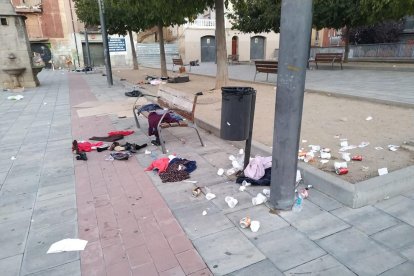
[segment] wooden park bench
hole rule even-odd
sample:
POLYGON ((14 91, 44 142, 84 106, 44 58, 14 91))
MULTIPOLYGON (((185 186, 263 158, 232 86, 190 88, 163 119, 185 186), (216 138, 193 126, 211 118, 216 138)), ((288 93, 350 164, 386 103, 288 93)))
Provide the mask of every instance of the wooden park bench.
POLYGON ((335 63, 340 63, 341 69, 342 71, 343 67, 342 65, 343 59, 343 54, 341 53, 317 53, 316 52, 315 57, 316 58, 309 60, 315 62, 317 70, 318 68, 318 63, 331 63, 333 69, 334 62, 335 63))
POLYGON ((255 81, 257 73, 265 73, 267 74, 266 81, 268 81, 268 74, 270 73, 277 74, 278 70, 278 62, 276 61, 257 60, 256 60, 255 61, 256 72, 255 74, 254 81, 255 81))
POLYGON ((239 55, 237 54, 233 55, 232 53, 230 56, 229 54, 227 60, 229 64, 238 63, 239 61, 239 55))
MULTIPOLYGON (((166 153, 165 142, 162 131, 164 129, 174 127, 188 127, 193 128, 196 132, 200 141, 201 145, 204 146, 204 144, 197 128, 195 120, 195 110, 197 103, 198 96, 204 95, 200 92, 196 93, 193 100, 186 98, 183 93, 168 87, 164 87, 160 86, 156 99, 156 104, 163 108, 163 114, 157 125, 157 129, 159 136, 161 147, 164 154, 166 153), (172 112, 182 117, 184 119, 177 122, 172 123, 162 122, 167 113, 172 112)), ((140 104, 139 105, 135 104, 133 108, 133 112, 137 128, 140 128, 138 117, 140 115, 144 116, 147 119, 150 113, 156 111, 146 111, 140 112, 140 108, 144 105, 140 104)))
POLYGON ((175 65, 179 66, 179 68, 183 66, 189 66, 189 71, 191 71, 191 64, 184 64, 182 59, 180 56, 179 58, 175 58, 171 59, 173 60, 173 66, 172 70, 174 73, 174 66, 177 66, 175 65))

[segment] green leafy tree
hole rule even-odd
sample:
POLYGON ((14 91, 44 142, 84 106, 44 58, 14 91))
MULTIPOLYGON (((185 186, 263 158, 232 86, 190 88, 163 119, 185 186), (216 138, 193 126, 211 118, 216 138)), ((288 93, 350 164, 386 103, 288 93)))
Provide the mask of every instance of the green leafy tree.
POLYGON ((399 42, 400 35, 403 30, 403 20, 398 21, 387 21, 378 23, 373 25, 365 26, 358 27, 350 29, 350 43, 355 44, 365 44, 386 43, 399 42))
MULTIPOLYGON (((142 20, 142 12, 137 4, 132 5, 125 1, 103 0, 105 12, 107 32, 110 34, 129 35, 132 52, 133 68, 138 70, 138 64, 132 32, 139 32, 146 26, 142 20)), ((96 0, 75 0, 75 7, 78 18, 88 26, 95 26, 100 24, 98 1, 96 0)))

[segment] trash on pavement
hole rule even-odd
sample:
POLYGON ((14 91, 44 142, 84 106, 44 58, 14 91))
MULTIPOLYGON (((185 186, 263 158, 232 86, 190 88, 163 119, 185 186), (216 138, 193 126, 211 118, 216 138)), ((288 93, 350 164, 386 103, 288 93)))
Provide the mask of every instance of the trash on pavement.
POLYGON ((397 151, 399 147, 400 146, 394 145, 388 145, 388 149, 391 151, 397 151))
POLYGON ((248 216, 246 217, 245 217, 241 219, 240 219, 239 223, 240 227, 244 229, 250 227, 251 223, 251 220, 249 216, 248 216))
POLYGON ((367 172, 369 171, 369 167, 363 166, 361 168, 362 171, 367 172))
POLYGON ((334 164, 334 168, 336 169, 341 168, 347 168, 347 163, 345 162, 335 162, 334 164))
POLYGON ((225 198, 225 202, 227 203, 230 208, 233 208, 237 205, 238 201, 238 200, 230 196, 226 196, 225 198))
POLYGON ((347 146, 342 147, 338 150, 341 152, 354 149, 358 147, 354 145, 349 145, 347 146))
POLYGON ((234 168, 230 168, 232 169, 228 169, 226 172, 227 177, 228 176, 232 175, 236 173, 236 170, 234 168))
POLYGON ((263 193, 266 197, 270 197, 270 189, 263 189, 262 193, 263 191, 263 193))
POLYGON ((350 153, 344 152, 342 152, 341 155, 343 160, 347 161, 348 162, 351 160, 350 153))
POLYGON ((371 143, 367 142, 361 142, 358 146, 359 148, 363 148, 369 145, 371 143))
POLYGON ((298 184, 302 179, 301 173, 300 170, 297 170, 296 175, 296 184, 298 184))
POLYGON ((12 160, 16 160, 17 158, 15 156, 11 156, 10 160, 11 159, 12 160))
POLYGON ((71 251, 80 251, 84 250, 88 242, 89 241, 78 239, 64 239, 59 241, 52 244, 47 252, 47 254, 53 253, 57 253, 71 251))
POLYGON ((300 196, 304 199, 308 198, 309 194, 308 192, 308 188, 303 188, 299 190, 299 192, 300 196))
POLYGON ((386 168, 382 168, 378 169, 378 172, 379 176, 385 175, 388 174, 388 169, 386 168))
POLYGON ((250 183, 245 180, 243 180, 242 185, 242 186, 246 187, 251 186, 251 183, 250 183))
POLYGON ((261 193, 258 193, 257 196, 252 198, 252 204, 255 205, 259 205, 267 201, 267 197, 261 193))
POLYGON ((24 96, 20 95, 16 95, 12 96, 8 96, 7 99, 10 100, 20 100, 24 98, 24 96))
POLYGON ((202 214, 203 216, 207 215, 207 211, 205 210, 203 210, 202 214))
POLYGON ((217 172, 217 175, 222 176, 224 173, 224 169, 220 168, 219 168, 217 172))
POLYGON ((151 153, 151 151, 149 150, 145 150, 145 152, 143 152, 147 155, 150 155, 151 153))
POLYGON ((239 191, 243 192, 244 190, 245 192, 246 186, 241 185, 239 188, 239 191))
POLYGON ((368 118, 367 116, 365 120, 368 121, 372 120, 374 118, 372 116, 368 116, 368 118))
POLYGON ((183 182, 195 184, 199 182, 198 181, 192 180, 183 180, 183 182))
POLYGON ((302 211, 303 207, 303 200, 302 196, 298 193, 296 193, 294 205, 293 204, 292 211, 294 212, 298 212, 302 211))
POLYGON ((192 192, 192 194, 194 197, 198 197, 201 193, 201 188, 199 187, 195 187, 192 192))
POLYGON ((260 226, 260 222, 258 221, 251 221, 250 226, 251 231, 253 232, 257 232, 259 230, 260 226))
POLYGON ((375 147, 375 150, 383 150, 383 148, 381 147, 375 147))
POLYGON ((356 155, 351 158, 353 161, 362 161, 362 159, 363 159, 361 155, 356 155))
POLYGON ((325 152, 321 151, 320 154, 320 158, 325 159, 330 159, 331 157, 331 153, 327 152, 325 152))
POLYGON ((217 196, 215 194, 211 193, 207 193, 205 196, 207 200, 211 200, 215 198, 217 196))
POLYGON ((336 174, 339 175, 343 175, 348 173, 349 172, 348 168, 339 168, 335 170, 336 174))
POLYGON ((343 147, 347 147, 348 145, 348 140, 344 138, 345 139, 340 139, 340 146, 343 147))
POLYGON ((329 162, 330 161, 326 159, 322 159, 321 161, 320 159, 320 163, 325 164, 329 162))

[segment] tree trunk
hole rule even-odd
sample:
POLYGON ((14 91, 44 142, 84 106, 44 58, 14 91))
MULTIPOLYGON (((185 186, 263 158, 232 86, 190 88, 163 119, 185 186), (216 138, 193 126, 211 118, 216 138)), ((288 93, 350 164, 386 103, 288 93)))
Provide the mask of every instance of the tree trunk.
POLYGON ((131 49, 132 53, 133 69, 134 70, 138 70, 138 63, 137 56, 136 52, 133 38, 133 34, 131 30, 128 30, 128 32, 130 40, 131 49))
POLYGON ((343 29, 344 33, 343 37, 344 39, 345 45, 344 62, 345 63, 349 62, 348 61, 349 49, 349 42, 350 34, 349 29, 346 25, 343 29))
POLYGON ((162 23, 159 23, 157 27, 158 27, 159 42, 160 52, 161 70, 161 76, 164 77, 168 77, 167 69, 166 64, 165 53, 164 40, 163 31, 163 27, 162 23))
POLYGON ((225 26, 224 15, 224 0, 215 0, 216 18, 216 28, 215 32, 216 38, 216 57, 217 69, 215 89, 219 89, 222 87, 227 85, 228 81, 227 53, 226 44, 225 26))

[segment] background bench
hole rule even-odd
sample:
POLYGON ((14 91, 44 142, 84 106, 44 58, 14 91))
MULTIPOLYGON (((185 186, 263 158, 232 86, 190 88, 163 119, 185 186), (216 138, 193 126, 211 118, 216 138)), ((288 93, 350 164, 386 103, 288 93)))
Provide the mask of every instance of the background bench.
POLYGON ((228 56, 227 60, 229 64, 238 63, 239 61, 239 56, 238 54, 232 55, 233 54, 229 55, 228 56))
POLYGON ((255 60, 256 74, 255 72, 254 81, 255 81, 257 73, 265 73, 267 74, 266 81, 268 81, 268 74, 270 73, 277 74, 278 70, 278 62, 276 61, 271 61, 255 60))
MULTIPOLYGON (((163 108, 165 111, 159 122, 157 126, 157 130, 159 135, 160 143, 164 154, 166 153, 165 140, 163 139, 162 130, 166 128, 175 127, 188 127, 193 128, 196 132, 200 141, 201 145, 204 146, 204 144, 197 128, 195 121, 195 110, 197 103, 198 96, 204 95, 200 92, 196 93, 193 100, 186 98, 182 93, 178 91, 168 87, 162 87, 161 85, 158 91, 156 103, 163 108), (184 120, 174 123, 170 123, 162 122, 166 114, 171 111, 174 112, 184 118, 184 120)), ((140 127, 138 116, 141 115, 148 119, 149 112, 139 112, 139 108, 143 105, 139 104, 140 105, 134 104, 133 111, 137 128, 141 128, 140 127)))
POLYGON ((184 64, 182 59, 180 56, 179 58, 175 58, 171 59, 173 60, 173 66, 172 70, 174 73, 174 66, 176 65, 180 67, 183 66, 189 66, 189 71, 191 71, 191 64, 184 64))
POLYGON ((342 71, 343 67, 342 65, 343 59, 343 54, 341 53, 316 53, 315 56, 314 60, 310 60, 310 61, 314 61, 316 65, 317 70, 318 68, 318 63, 331 63, 333 69, 334 62, 335 63, 340 63, 341 69, 342 71))

